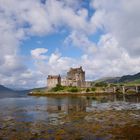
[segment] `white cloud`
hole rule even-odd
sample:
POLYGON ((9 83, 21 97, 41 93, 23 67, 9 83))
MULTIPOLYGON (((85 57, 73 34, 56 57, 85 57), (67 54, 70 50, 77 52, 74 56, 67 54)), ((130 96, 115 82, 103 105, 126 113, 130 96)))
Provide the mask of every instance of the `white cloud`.
POLYGON ((88 36, 85 35, 85 34, 75 31, 74 31, 64 40, 64 44, 67 46, 69 46, 73 45, 80 48, 86 53, 90 54, 94 54, 96 51, 97 50, 96 45, 94 42, 89 41, 88 36))
POLYGON ((19 89, 30 89, 35 87, 39 87, 46 86, 46 82, 44 78, 44 75, 42 73, 29 69, 25 71, 21 73, 20 72, 18 76, 17 77, 17 73, 11 73, 13 74, 9 76, 9 77, 0 73, 0 79, 2 79, 1 84, 6 86, 9 87, 19 89), (41 81, 43 82, 38 82, 41 81))
POLYGON ((33 58, 39 60, 43 60, 47 59, 47 56, 43 55, 48 52, 48 49, 44 48, 37 48, 33 50, 31 50, 31 54, 33 58))
MULTIPOLYGON (((63 74, 70 68, 68 67, 75 66, 72 64, 75 64, 75 60, 71 58, 67 57, 63 57, 59 51, 57 51, 53 53, 49 56, 45 56, 49 58, 48 59, 44 61, 45 60, 35 61, 36 70, 43 74, 44 75, 48 76, 46 75, 51 74, 63 74)), ((36 60, 35 57, 34 59, 36 60)))
POLYGON ((119 44, 118 45, 123 48, 132 56, 139 56, 140 52, 140 36, 139 38, 140 32, 140 27, 139 29, 140 21, 140 1, 138 0, 132 0, 134 1, 128 0, 120 0, 114 1, 116 0, 110 0, 108 3, 108 0, 94 0, 93 3, 93 8, 97 9, 96 10, 95 14, 92 18, 94 23, 95 19, 98 19, 98 28, 103 27, 104 27, 106 31, 111 33, 116 40, 117 40, 119 44))

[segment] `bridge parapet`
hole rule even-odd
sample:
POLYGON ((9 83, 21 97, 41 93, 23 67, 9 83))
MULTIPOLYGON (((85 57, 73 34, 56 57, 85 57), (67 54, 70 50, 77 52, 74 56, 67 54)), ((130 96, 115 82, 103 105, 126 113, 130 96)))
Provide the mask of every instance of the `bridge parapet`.
MULTIPOLYGON (((114 93, 118 92, 122 92, 124 94, 128 92, 128 91, 132 91, 138 93, 140 93, 140 85, 132 85, 134 86, 131 85, 129 86, 116 86, 112 88, 112 90, 114 93)), ((111 92, 111 89, 110 90, 111 92)))

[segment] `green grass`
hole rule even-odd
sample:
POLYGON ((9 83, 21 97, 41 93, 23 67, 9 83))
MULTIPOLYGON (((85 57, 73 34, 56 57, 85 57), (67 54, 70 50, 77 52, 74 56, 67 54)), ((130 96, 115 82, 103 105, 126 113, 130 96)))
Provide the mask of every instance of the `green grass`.
POLYGON ((131 85, 135 85, 139 84, 140 86, 140 79, 136 80, 129 82, 123 84, 127 86, 131 85))
POLYGON ((64 86, 58 85, 57 86, 49 90, 49 92, 77 92, 81 91, 81 89, 77 87, 68 86, 64 86))

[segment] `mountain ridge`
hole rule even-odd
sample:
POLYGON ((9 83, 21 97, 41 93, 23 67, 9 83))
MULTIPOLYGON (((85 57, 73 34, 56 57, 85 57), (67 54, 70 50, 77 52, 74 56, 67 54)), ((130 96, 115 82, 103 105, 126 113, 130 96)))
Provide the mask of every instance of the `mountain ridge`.
POLYGON ((126 75, 119 77, 111 77, 99 79, 100 82, 114 83, 127 83, 132 82, 132 83, 136 81, 139 83, 140 83, 140 72, 132 75, 126 75))
POLYGON ((25 90, 17 91, 9 88, 2 85, 0 85, 0 98, 7 97, 22 97, 27 95, 25 94, 31 90, 25 90))

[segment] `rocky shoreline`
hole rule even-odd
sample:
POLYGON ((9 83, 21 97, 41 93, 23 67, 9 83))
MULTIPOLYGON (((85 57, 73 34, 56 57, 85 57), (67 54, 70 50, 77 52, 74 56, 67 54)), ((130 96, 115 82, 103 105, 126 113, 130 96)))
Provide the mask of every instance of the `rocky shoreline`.
POLYGON ((0 139, 5 140, 59 140, 93 140, 91 139, 100 140, 134 140, 139 140, 140 136, 140 110, 126 110, 121 111, 111 110, 102 111, 94 110, 96 111, 88 112, 79 112, 68 115, 61 116, 57 122, 58 123, 51 123, 55 120, 50 120, 50 124, 45 122, 16 122, 12 119, 8 119, 2 122, 0 121, 0 139))

